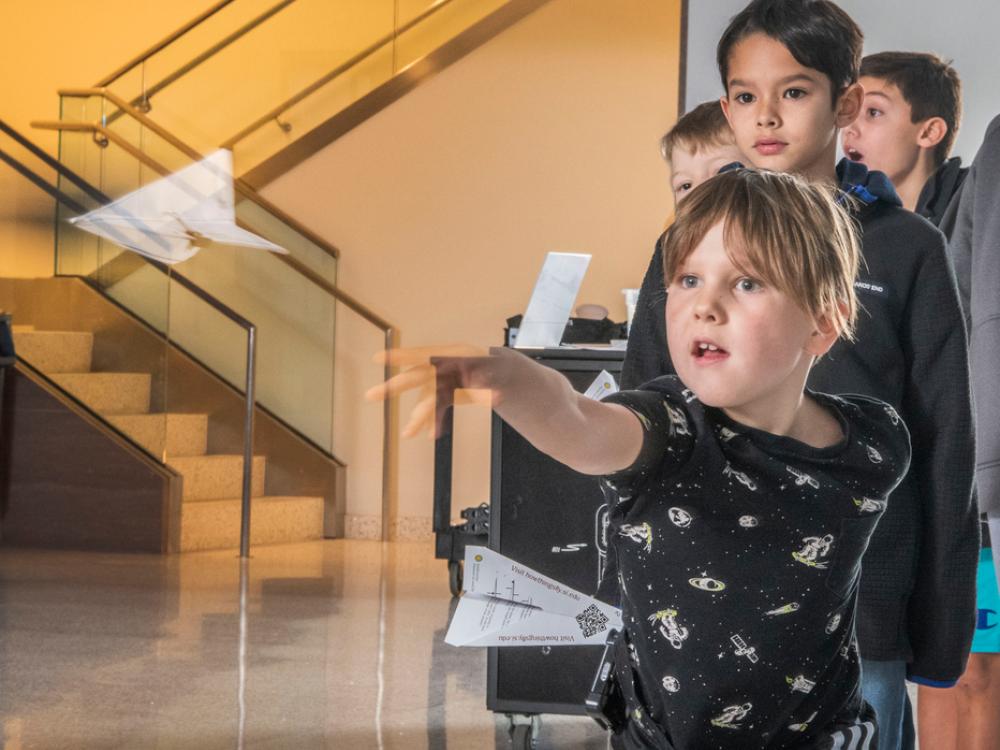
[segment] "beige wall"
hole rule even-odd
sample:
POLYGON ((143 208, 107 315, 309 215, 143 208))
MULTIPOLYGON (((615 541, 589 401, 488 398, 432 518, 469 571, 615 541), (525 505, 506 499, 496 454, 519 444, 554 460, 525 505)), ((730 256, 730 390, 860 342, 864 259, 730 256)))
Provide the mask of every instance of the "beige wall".
MULTIPOLYGON (((31 120, 59 118, 58 88, 74 86, 90 86, 212 4, 211 0, 100 0, 90 3, 67 0, 0 0, 0 89, 0 117, 54 154, 58 143, 54 133, 30 130, 31 120)), ((0 168, 0 264, 0 276, 40 276, 52 274, 52 201, 3 164, 0 168)))
MULTIPOLYGON (((504 319, 523 310, 546 251, 591 252, 594 257, 578 301, 598 302, 610 308, 615 319, 624 319, 621 287, 638 286, 670 206, 667 174, 657 152, 657 139, 676 117, 679 46, 679 3, 638 0, 555 0, 267 187, 263 194, 343 249, 338 284, 400 327, 404 346, 460 341, 486 346, 500 343, 504 319)), ((488 411, 466 406, 458 427, 456 509, 488 499, 488 411)), ((426 439, 401 442, 398 514, 428 518, 431 512, 432 444, 426 439)), ((348 513, 375 514, 377 509, 364 492, 349 499, 348 513)), ((374 471, 363 463, 351 466, 356 475, 374 471)), ((403 400, 404 414, 414 401, 403 400)))

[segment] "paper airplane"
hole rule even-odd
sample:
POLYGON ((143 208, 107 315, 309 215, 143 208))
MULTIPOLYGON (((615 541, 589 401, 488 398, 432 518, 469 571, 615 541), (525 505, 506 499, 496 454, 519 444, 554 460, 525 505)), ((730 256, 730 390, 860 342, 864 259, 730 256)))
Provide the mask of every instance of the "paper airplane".
POLYGON ((195 255, 200 249, 214 245, 232 245, 287 254, 285 249, 236 225, 235 217, 231 151, 220 149, 203 160, 136 190, 123 197, 82 216, 71 218, 70 222, 80 228, 154 260, 169 264, 179 263, 195 255))
POLYGON ((456 646, 537 646, 605 645, 608 629, 621 629, 621 613, 619 609, 577 591, 484 547, 468 546, 465 554, 463 592, 445 639, 446 643, 456 646))

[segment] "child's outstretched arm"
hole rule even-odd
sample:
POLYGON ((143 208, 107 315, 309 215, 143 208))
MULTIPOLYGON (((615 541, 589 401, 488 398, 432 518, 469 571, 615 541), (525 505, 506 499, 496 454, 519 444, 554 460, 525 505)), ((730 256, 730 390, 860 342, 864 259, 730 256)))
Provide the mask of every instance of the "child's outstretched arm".
POLYGON ((455 356, 456 348, 397 349, 389 353, 389 364, 407 369, 386 382, 369 390, 367 396, 372 399, 389 398, 414 389, 421 389, 423 396, 413 411, 404 432, 409 437, 426 428, 434 429, 444 408, 451 404, 455 389, 490 389, 492 396, 492 405, 497 414, 541 451, 579 472, 589 474, 607 474, 629 467, 638 456, 642 445, 643 435, 639 419, 628 409, 620 405, 600 403, 576 392, 564 376, 510 349, 495 348, 483 356, 455 356))

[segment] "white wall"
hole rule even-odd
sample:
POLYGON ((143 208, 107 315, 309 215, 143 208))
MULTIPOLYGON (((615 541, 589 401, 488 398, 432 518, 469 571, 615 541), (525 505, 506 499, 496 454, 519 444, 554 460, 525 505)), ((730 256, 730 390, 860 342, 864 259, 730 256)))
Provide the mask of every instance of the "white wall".
MULTIPOLYGON (((865 54, 893 50, 933 52, 951 60, 963 82, 965 115, 953 153, 971 162, 990 120, 1000 112, 1000 77, 996 73, 996 33, 1000 26, 1000 3, 985 3, 974 0, 956 0, 946 3, 934 0, 836 0, 861 27, 865 34, 865 54)), ((721 94, 721 86, 715 61, 716 44, 730 18, 747 4, 747 0, 689 0, 686 108, 721 94)))

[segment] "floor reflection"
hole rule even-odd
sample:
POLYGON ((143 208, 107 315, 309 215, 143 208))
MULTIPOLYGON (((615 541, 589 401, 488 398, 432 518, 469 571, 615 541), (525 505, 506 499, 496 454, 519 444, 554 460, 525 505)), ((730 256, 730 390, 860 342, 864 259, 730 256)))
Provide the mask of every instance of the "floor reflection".
MULTIPOLYGON (((169 557, 0 549, 0 720, 6 750, 34 748, 355 748, 456 750, 510 747, 505 719, 485 710, 486 660, 483 650, 449 648, 442 641, 453 606, 444 562, 434 560, 432 545, 339 540, 256 548, 246 568, 245 608, 240 607, 240 562, 230 551, 169 557)), ((545 716, 537 748, 607 748, 606 737, 589 719, 545 716)))

